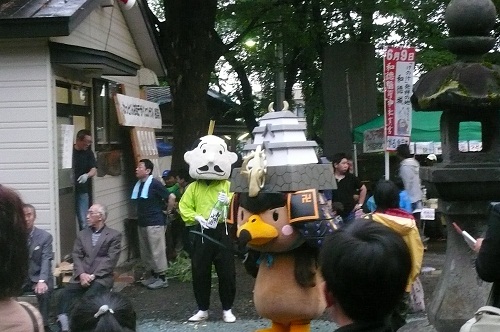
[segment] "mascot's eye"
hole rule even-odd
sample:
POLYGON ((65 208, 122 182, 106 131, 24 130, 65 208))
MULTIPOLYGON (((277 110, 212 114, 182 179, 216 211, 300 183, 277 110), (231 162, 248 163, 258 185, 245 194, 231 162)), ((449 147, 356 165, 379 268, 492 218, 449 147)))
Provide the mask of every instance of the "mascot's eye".
POLYGON ((278 220, 279 216, 278 212, 276 211, 274 211, 273 214, 273 220, 276 221, 278 220))
POLYGON ((242 210, 241 213, 241 218, 239 219, 243 220, 244 216, 244 212, 242 210))
POLYGON ((201 152, 206 153, 206 149, 202 149, 204 150, 201 152))
POLYGON ((221 156, 223 154, 221 150, 220 149, 219 153, 221 156))

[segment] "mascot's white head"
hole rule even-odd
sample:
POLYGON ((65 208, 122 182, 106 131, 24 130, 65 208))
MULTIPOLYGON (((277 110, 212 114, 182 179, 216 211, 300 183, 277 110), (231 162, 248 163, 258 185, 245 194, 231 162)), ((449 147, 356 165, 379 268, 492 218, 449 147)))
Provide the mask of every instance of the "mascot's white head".
POLYGON ((230 178, 231 169, 231 165, 236 162, 237 158, 236 153, 227 150, 227 145, 222 138, 212 135, 208 135, 200 138, 196 143, 196 147, 184 154, 184 159, 189 165, 189 173, 192 178, 197 179, 222 180, 230 178))

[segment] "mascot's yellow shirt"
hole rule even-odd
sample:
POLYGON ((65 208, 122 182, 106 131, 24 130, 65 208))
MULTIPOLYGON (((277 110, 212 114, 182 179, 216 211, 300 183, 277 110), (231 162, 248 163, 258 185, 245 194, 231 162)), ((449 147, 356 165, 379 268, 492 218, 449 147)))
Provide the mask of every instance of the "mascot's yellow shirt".
POLYGON ((227 194, 230 201, 233 194, 229 192, 230 185, 230 181, 226 180, 198 180, 188 185, 179 203, 180 215, 187 226, 191 226, 199 224, 193 219, 198 215, 208 219, 211 211, 218 199, 219 192, 223 192, 227 194))
POLYGON ((414 219, 411 217, 398 216, 390 214, 376 212, 371 215, 373 220, 390 228, 402 236, 409 249, 412 261, 412 266, 406 289, 407 293, 411 291, 411 287, 420 272, 422 264, 424 249, 419 232, 414 219))

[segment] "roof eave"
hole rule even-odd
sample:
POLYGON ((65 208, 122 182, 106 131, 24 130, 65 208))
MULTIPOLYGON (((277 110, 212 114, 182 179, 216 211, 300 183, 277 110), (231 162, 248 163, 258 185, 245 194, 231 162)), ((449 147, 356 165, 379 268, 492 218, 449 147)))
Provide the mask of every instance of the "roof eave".
POLYGON ((167 71, 155 32, 154 32, 152 24, 148 17, 148 8, 146 8, 147 4, 142 0, 137 0, 137 4, 130 9, 122 11, 128 26, 134 28, 129 30, 131 33, 137 48, 146 67, 154 71, 159 78, 163 78, 167 76, 167 71), (143 24, 136 24, 139 20, 143 22, 143 24))

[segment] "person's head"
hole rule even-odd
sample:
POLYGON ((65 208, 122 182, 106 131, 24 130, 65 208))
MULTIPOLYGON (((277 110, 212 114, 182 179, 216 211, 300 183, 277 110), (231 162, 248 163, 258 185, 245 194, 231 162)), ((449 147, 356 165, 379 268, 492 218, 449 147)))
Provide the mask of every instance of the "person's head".
POLYGON ((88 332, 123 332, 136 331, 136 313, 130 301, 122 294, 114 292, 109 292, 98 295, 89 297, 83 297, 76 305, 70 317, 70 329, 73 331, 88 332))
POLYGON ((184 169, 180 169, 176 177, 177 183, 182 187, 186 187, 189 183, 191 180, 188 170, 184 169))
POLYGON ((405 159, 410 158, 412 157, 409 146, 408 144, 402 144, 398 146, 396 150, 397 154, 397 156, 401 159, 405 159))
POLYGON ((146 179, 152 174, 154 167, 154 165, 151 160, 147 159, 141 159, 137 165, 136 170, 136 177, 141 180, 145 180, 146 179))
POLYGON ((167 187, 170 187, 177 183, 177 172, 176 172, 173 170, 165 170, 162 175, 162 177, 167 187))
POLYGON ((236 153, 228 151, 226 142, 218 136, 212 135, 206 135, 197 140, 193 149, 184 153, 184 159, 189 166, 189 173, 191 177, 195 179, 218 180, 229 179, 231 172, 231 165, 236 162, 238 157, 236 153))
POLYGON ((354 164, 352 156, 348 155, 346 155, 346 157, 348 165, 348 170, 350 173, 354 173, 354 164))
POLYGON ((33 229, 34 224, 36 217, 36 210, 33 205, 29 204, 24 204, 23 206, 24 218, 25 220, 28 233, 33 229))
POLYGON ((83 129, 77 132, 75 145, 77 149, 78 150, 87 150, 90 146, 92 143, 92 139, 90 130, 86 129, 83 129))
POLYGON ((332 202, 331 207, 333 212, 337 215, 339 215, 343 213, 344 207, 342 203, 340 202, 332 202))
POLYGON ((434 154, 429 154, 426 158, 426 164, 429 166, 435 165, 433 164, 437 162, 437 156, 434 154))
POLYGON ((397 176, 398 177, 395 177, 393 181, 394 181, 395 185, 398 187, 399 191, 403 191, 405 189, 404 187, 404 183, 401 177, 397 176))
POLYGON ((0 184, 0 282, 0 300, 19 295, 28 272, 28 257, 27 238, 28 234, 23 209, 23 202, 16 192, 0 184))
POLYGON ((348 172, 349 168, 349 163, 347 157, 345 153, 338 153, 333 156, 332 160, 332 164, 335 172, 340 174, 344 174, 348 172))
POLYGON ((325 283, 325 295, 328 308, 334 321, 341 326, 346 325, 348 321, 361 322, 381 321, 391 314, 404 294, 411 267, 411 258, 408 247, 401 236, 386 226, 368 220, 358 219, 347 226, 335 232, 325 240, 320 255, 320 267, 325 283))
POLYGON ((377 206, 377 210, 385 210, 391 208, 399 208, 399 194, 400 190, 395 183, 389 180, 379 180, 376 185, 373 194, 376 206, 377 206))
POLYGON ((107 208, 104 205, 97 203, 95 204, 94 204, 88 209, 87 214, 87 225, 92 228, 98 230, 103 227, 107 218, 108 214, 107 208))

